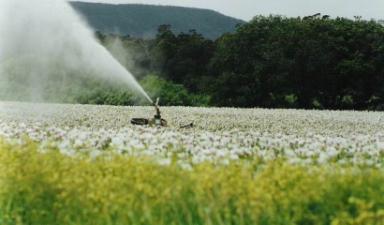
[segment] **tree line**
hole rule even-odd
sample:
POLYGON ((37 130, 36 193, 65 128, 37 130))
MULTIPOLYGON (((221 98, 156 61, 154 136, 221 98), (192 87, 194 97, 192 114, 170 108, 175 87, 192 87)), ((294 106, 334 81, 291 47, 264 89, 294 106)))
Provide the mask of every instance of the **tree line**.
POLYGON ((138 77, 146 90, 153 95, 163 97, 163 102, 169 105, 176 105, 283 108, 381 110, 384 109, 384 29, 382 22, 361 20, 358 16, 354 20, 343 18, 331 19, 327 17, 288 18, 280 16, 258 16, 248 23, 237 27, 236 32, 225 34, 216 40, 207 39, 193 30, 188 33, 174 34, 169 25, 160 25, 156 39, 147 40, 96 33, 99 39, 108 49, 108 43, 117 39, 121 42, 120 50, 127 52, 126 62, 121 62, 138 77))

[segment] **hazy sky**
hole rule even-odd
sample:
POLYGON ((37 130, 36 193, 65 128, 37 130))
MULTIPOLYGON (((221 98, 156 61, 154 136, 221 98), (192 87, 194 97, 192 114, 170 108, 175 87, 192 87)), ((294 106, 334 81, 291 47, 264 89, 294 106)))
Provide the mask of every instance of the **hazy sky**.
POLYGON ((338 16, 350 17, 351 18, 356 15, 362 16, 366 19, 384 19, 384 0, 81 0, 83 1, 94 2, 117 3, 135 3, 152 4, 171 5, 195 7, 212 9, 234 17, 240 18, 246 20, 250 20, 255 15, 264 14, 262 15, 277 14, 291 16, 302 16, 311 15, 319 12, 323 14, 327 14, 335 17, 338 16))

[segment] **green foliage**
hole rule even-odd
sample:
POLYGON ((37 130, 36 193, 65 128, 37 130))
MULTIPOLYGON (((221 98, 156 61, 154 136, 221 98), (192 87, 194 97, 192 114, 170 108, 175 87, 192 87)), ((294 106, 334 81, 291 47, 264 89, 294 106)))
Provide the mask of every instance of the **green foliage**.
POLYGON ((171 26, 161 26, 157 37, 154 44, 155 44, 154 51, 158 52, 157 56, 160 56, 154 60, 161 63, 162 61, 159 73, 162 74, 167 78, 177 83, 181 83, 190 90, 194 92, 197 91, 203 92, 205 85, 203 82, 205 81, 204 77, 208 72, 208 66, 211 58, 212 58, 214 51, 214 42, 207 40, 201 35, 193 31, 187 34, 174 35, 171 30, 171 26))
POLYGON ((289 106, 294 107, 295 107, 296 104, 298 100, 298 97, 294 94, 289 94, 291 95, 286 95, 284 98, 285 101, 289 106))
POLYGON ((256 224, 265 225, 306 224, 321 225, 326 224, 339 225, 380 225, 384 224, 384 175, 380 169, 333 165, 305 166, 291 165, 281 160, 264 164, 255 159, 250 159, 220 166, 209 163, 198 165, 189 170, 182 169, 177 165, 162 166, 147 158, 134 158, 113 154, 108 157, 89 160, 88 156, 81 158, 65 156, 55 149, 49 149, 42 154, 34 143, 27 142, 22 145, 12 145, 0 142, 0 223, 5 225, 22 224, 36 225, 73 224, 112 224, 156 224, 160 225, 177 224, 183 225, 224 224, 256 224))
POLYGON ((293 93, 297 98, 296 107, 305 108, 313 108, 311 107, 334 109, 358 109, 377 108, 383 104, 382 100, 370 101, 374 96, 382 98, 384 79, 384 26, 374 21, 352 20, 341 18, 334 19, 308 18, 288 18, 276 16, 265 17, 257 16, 249 23, 238 28, 236 33, 225 35, 218 40, 215 55, 211 61, 213 72, 216 76, 217 84, 214 89, 213 102, 226 106, 234 106, 291 107, 293 102, 289 101, 282 105, 277 96, 288 96, 293 93))
MULTIPOLYGON (((206 39, 195 31, 179 34, 174 34, 170 25, 159 26, 156 40, 142 40, 131 38, 118 38, 122 41, 124 50, 129 52, 133 63, 126 66, 141 77, 151 74, 159 74, 163 79, 148 78, 149 82, 145 89, 155 95, 162 95, 164 103, 170 105, 209 105, 240 107, 262 107, 336 109, 382 109, 384 104, 384 27, 375 21, 351 20, 341 18, 333 19, 307 18, 288 18, 276 16, 266 17, 259 16, 254 18, 251 22, 237 28, 236 33, 224 35, 215 42, 206 39), (165 85, 165 79, 174 85, 165 85)), ((101 35, 101 40, 108 46, 108 36, 101 35)))
MULTIPOLYGON (((154 97, 163 97, 162 103, 169 105, 177 105, 247 107, 329 109, 384 110, 384 27, 379 22, 339 18, 333 19, 316 17, 306 18, 289 18, 277 16, 258 16, 248 23, 237 27, 237 32, 225 34, 215 41, 210 40, 193 30, 183 33, 174 32, 171 25, 160 25, 155 39, 141 39, 96 33, 99 39, 121 64, 128 68, 144 85, 146 90, 154 97), (159 78, 152 77, 148 74, 156 74, 159 78)), ((105 82, 83 71, 70 72, 68 80, 62 77, 56 79, 55 69, 48 78, 44 88, 47 92, 43 99, 59 100, 63 102, 123 105, 139 104, 137 99, 141 97, 130 93, 116 81, 105 82), (57 84, 58 79, 64 85, 57 84)), ((23 76, 17 77, 11 76, 12 84, 19 84, 16 90, 13 85, 0 86, 0 98, 11 100, 9 95, 18 99, 26 99, 25 96, 33 96, 35 90, 29 90, 23 76)), ((18 70, 17 66, 10 69, 10 74, 18 70)))
POLYGON ((353 106, 354 103, 353 98, 351 95, 346 95, 342 97, 341 101, 342 105, 346 107, 350 107, 353 106))
MULTIPOLYGON (((182 84, 190 93, 206 96, 212 96, 211 105, 237 107, 301 108, 334 109, 361 109, 380 110, 384 106, 384 26, 374 21, 352 20, 341 18, 334 19, 324 18, 288 18, 276 16, 264 17, 260 16, 255 18, 249 23, 238 27, 236 32, 232 34, 226 34, 214 42, 206 39, 194 31, 188 33, 176 34, 172 32, 172 27, 167 25, 160 26, 156 39, 141 42, 139 46, 145 46, 146 55, 136 62, 146 62, 136 64, 147 74, 158 74, 163 78, 177 84, 182 84)), ((133 43, 135 39, 125 38, 124 42, 133 43)))
POLYGON ((323 109, 323 107, 321 103, 316 99, 313 99, 312 104, 312 105, 314 108, 315 109, 323 109))
POLYGON ((102 87, 93 87, 95 88, 91 90, 93 91, 86 92, 82 92, 77 95, 76 96, 74 100, 76 103, 85 104, 108 105, 133 105, 137 103, 135 99, 135 94, 125 90, 111 87, 107 88, 100 86, 102 87))
POLYGON ((209 104, 209 97, 201 95, 190 94, 184 86, 179 84, 175 84, 171 82, 161 78, 155 75, 150 75, 141 80, 141 83, 144 89, 148 91, 151 98, 155 98, 159 97, 164 105, 182 105, 201 106, 205 106, 209 104))

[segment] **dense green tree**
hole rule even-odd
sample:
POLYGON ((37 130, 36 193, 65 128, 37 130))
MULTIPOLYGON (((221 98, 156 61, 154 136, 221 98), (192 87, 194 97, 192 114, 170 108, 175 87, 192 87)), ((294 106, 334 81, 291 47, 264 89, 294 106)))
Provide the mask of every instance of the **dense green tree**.
POLYGON ((334 109, 342 108, 366 109, 370 107, 378 107, 381 102, 382 97, 380 93, 384 84, 383 64, 384 48, 384 28, 375 21, 350 20, 341 18, 333 19, 312 19, 290 18, 272 16, 270 17, 255 17, 249 24, 239 27, 236 33, 225 35, 217 41, 217 49, 211 63, 217 81, 213 93, 215 102, 220 105, 233 106, 294 107, 307 108, 322 107, 334 109), (295 104, 288 100, 287 96, 296 96, 295 104), (372 105, 372 98, 376 99, 376 105, 372 105))
POLYGON ((202 95, 198 95, 189 93, 187 89, 183 85, 174 83, 161 78, 155 75, 150 75, 146 77, 141 81, 142 86, 148 91, 150 96, 154 99, 159 97, 163 105, 179 105, 200 106, 205 106, 209 104, 209 97, 202 95))
POLYGON ((214 42, 210 40, 205 39, 202 35, 198 34, 195 30, 191 30, 188 34, 182 33, 176 36, 172 32, 170 26, 164 25, 159 27, 159 33, 156 38, 155 55, 157 58, 156 62, 162 62, 162 66, 160 72, 166 78, 178 83, 185 85, 190 91, 204 91, 199 89, 200 85, 201 77, 207 74, 207 67, 214 53, 214 42))
POLYGON ((380 22, 372 21, 365 21, 358 17, 354 20, 342 18, 331 19, 326 17, 287 18, 279 16, 264 17, 260 15, 247 24, 238 27, 236 32, 226 34, 215 41, 209 40, 192 30, 188 33, 175 34, 169 25, 160 25, 156 39, 147 40, 98 34, 99 39, 108 47, 108 41, 118 38, 122 43, 123 51, 128 52, 130 62, 124 65, 146 84, 146 75, 157 74, 157 78, 150 76, 151 85, 146 86, 146 90, 163 88, 173 95, 180 91, 179 98, 165 97, 170 105, 192 105, 207 104, 219 106, 244 107, 263 107, 337 109, 384 110, 384 28, 380 22), (190 101, 190 96, 199 96, 205 100, 190 101))

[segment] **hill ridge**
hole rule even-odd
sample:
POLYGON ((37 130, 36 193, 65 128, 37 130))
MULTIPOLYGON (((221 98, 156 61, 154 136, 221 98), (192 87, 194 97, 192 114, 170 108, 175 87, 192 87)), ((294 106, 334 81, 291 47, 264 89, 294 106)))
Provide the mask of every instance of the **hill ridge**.
POLYGON ((211 39, 215 39, 228 32, 233 32, 238 24, 243 24, 245 21, 228 16, 214 10, 189 7, 145 4, 123 4, 95 3, 76 1, 69 2, 74 9, 80 13, 94 29, 106 33, 115 33, 123 35, 129 35, 133 37, 146 38, 155 38, 158 26, 165 24, 170 24, 174 33, 186 33, 190 30, 194 30, 206 37, 211 39))

